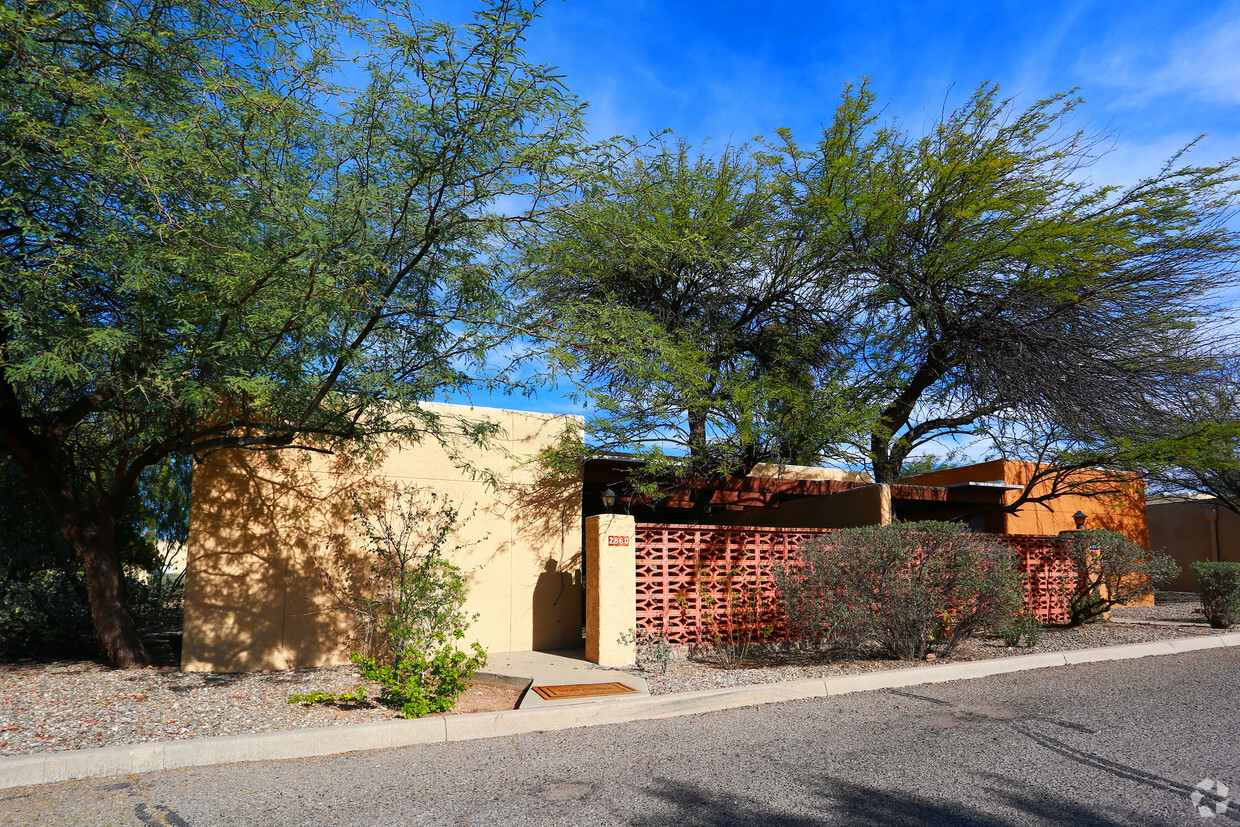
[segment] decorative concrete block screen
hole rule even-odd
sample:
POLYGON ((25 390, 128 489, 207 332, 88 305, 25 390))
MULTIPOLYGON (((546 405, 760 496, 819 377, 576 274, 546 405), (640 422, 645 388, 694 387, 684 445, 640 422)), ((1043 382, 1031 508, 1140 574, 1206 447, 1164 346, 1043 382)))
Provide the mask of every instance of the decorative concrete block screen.
POLYGON ((772 573, 774 567, 797 560, 799 545, 814 537, 828 533, 829 529, 804 529, 653 524, 636 525, 636 567, 637 619, 640 629, 654 632, 663 631, 670 643, 677 645, 708 643, 715 633, 725 636, 746 626, 772 630, 772 638, 787 638, 787 624, 777 600, 772 573))
POLYGON ((1016 560, 1018 568, 1025 576, 1025 602, 1026 610, 1033 612, 1042 623, 1066 623, 1069 617, 1067 594, 1077 577, 1072 562, 1056 548, 1053 536, 1005 536, 1004 540, 1017 552, 1016 560))
MULTIPOLYGON (((805 541, 832 531, 828 529, 637 524, 636 529, 636 618, 641 631, 663 632, 672 645, 708 644, 716 634, 726 636, 747 627, 780 639, 788 638, 787 623, 775 592, 772 571, 779 565, 798 562, 798 550, 805 541)), ((1065 590, 1075 576, 1070 562, 1055 550, 1052 536, 1009 536, 1002 538, 1014 549, 1018 568, 1026 575, 1025 608, 1034 612, 1043 623, 1061 623, 1067 620, 1065 590)))

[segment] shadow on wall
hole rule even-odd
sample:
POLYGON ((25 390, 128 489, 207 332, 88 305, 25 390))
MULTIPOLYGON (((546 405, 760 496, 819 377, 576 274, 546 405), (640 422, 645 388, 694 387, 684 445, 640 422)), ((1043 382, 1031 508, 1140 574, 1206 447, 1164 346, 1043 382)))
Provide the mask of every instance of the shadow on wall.
POLYGON ((346 496, 359 472, 358 461, 337 455, 331 458, 329 475, 315 473, 305 452, 275 452, 258 455, 229 451, 214 454, 195 470, 189 572, 186 583, 184 668, 242 671, 291 667, 297 649, 316 663, 341 660, 340 641, 348 636, 348 621, 329 612, 325 593, 319 606, 312 602, 322 591, 317 573, 307 572, 316 554, 335 553, 351 545, 346 529, 350 512, 346 496))
POLYGON ((503 507, 510 516, 512 535, 533 552, 533 582, 524 582, 515 571, 512 585, 514 598, 522 592, 531 595, 530 612, 531 648, 537 650, 581 647, 583 622, 581 520, 581 478, 576 476, 555 476, 540 467, 530 467, 532 482, 512 486, 500 496, 503 507))
MULTIPOLYGON (((187 578, 184 667, 188 670, 250 671, 347 662, 349 653, 360 647, 358 618, 338 605, 333 593, 363 592, 373 560, 353 527, 354 509, 350 494, 375 502, 389 501, 410 488, 410 480, 381 473, 386 450, 366 459, 336 453, 328 456, 291 450, 265 453, 221 452, 211 457, 195 475, 191 574, 187 578)), ((494 545, 471 544, 462 567, 476 572, 507 551, 508 538, 494 545)), ((466 526, 462 543, 486 539, 466 526)), ((456 502, 463 515, 471 514, 472 504, 456 502)), ((493 517, 494 503, 480 514, 493 517)))
POLYGON ((454 561, 466 571, 471 589, 465 611, 480 616, 467 635, 492 651, 580 646, 580 478, 550 479, 512 460, 529 455, 563 429, 563 418, 512 414, 517 437, 501 445, 474 449, 468 460, 474 468, 511 469, 492 481, 459 469, 437 443, 389 446, 364 457, 293 450, 262 453, 232 451, 215 453, 195 470, 182 665, 187 670, 245 671, 343 663, 355 646, 356 617, 338 606, 324 582, 325 577, 339 590, 363 586, 371 563, 352 526, 351 492, 382 499, 417 486, 447 497, 465 517, 457 534, 460 546, 454 561))
POLYGON ((1080 509, 1087 515, 1086 528, 1098 528, 1128 535, 1144 546, 1149 547, 1148 523, 1145 518, 1146 504, 1144 486, 1133 484, 1120 493, 1105 495, 1093 498, 1093 502, 1101 507, 1080 509))

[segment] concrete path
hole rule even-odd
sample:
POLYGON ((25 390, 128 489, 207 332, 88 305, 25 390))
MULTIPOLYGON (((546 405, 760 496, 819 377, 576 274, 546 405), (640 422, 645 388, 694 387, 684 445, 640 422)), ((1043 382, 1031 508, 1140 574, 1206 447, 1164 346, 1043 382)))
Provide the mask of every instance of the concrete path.
POLYGON ((484 678, 497 677, 514 679, 525 682, 528 688, 518 705, 518 709, 565 706, 584 703, 606 703, 650 695, 645 680, 621 671, 605 668, 585 660, 584 650, 553 650, 555 651, 489 653, 486 671, 479 674, 484 678), (533 688, 543 686, 617 683, 626 684, 637 693, 556 700, 543 699, 533 688))
POLYGON ((702 827, 845 825, 849 827, 1072 825, 1164 827, 1208 824, 1223 827, 1240 823, 1240 712, 1235 701, 1240 679, 1240 647, 1150 658, 1115 660, 916 687, 853 694, 653 720, 289 761, 213 766, 0 791, 0 825, 110 827, 257 825, 264 827, 425 825, 702 827), (1197 808, 1206 807, 1215 818, 1202 818, 1197 808))
MULTIPOLYGON (((96 778, 231 763, 315 757, 363 751, 571 729, 578 727, 693 715, 748 706, 930 684, 1070 665, 1142 658, 1240 646, 1240 632, 1213 636, 1187 637, 1148 643, 956 663, 657 696, 625 696, 585 703, 555 704, 506 711, 266 733, 151 743, 0 758, 0 789, 82 778, 96 778)), ((547 662, 547 676, 568 674, 589 675, 597 671, 552 660, 547 662)))

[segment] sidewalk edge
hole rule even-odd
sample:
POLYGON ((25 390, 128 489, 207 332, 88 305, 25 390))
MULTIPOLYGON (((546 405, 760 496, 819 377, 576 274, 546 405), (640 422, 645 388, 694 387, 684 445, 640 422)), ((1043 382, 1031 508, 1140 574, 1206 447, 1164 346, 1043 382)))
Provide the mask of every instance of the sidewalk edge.
POLYGON ((0 789, 65 781, 233 763, 315 757, 369 750, 394 748, 707 713, 748 706, 984 677, 1043 668, 1184 653, 1204 649, 1240 646, 1240 631, 1207 637, 1174 639, 1155 642, 947 664, 671 694, 597 704, 582 704, 272 732, 249 735, 224 736, 0 757, 0 789))

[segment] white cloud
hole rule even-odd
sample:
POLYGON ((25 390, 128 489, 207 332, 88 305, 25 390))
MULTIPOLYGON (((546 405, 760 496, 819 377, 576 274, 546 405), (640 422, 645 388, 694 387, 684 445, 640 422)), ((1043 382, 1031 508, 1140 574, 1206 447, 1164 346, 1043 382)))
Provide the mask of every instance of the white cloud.
POLYGON ((1167 39, 1147 41, 1138 47, 1129 43, 1079 61, 1078 68, 1081 74, 1098 82, 1127 90, 1115 103, 1121 107, 1141 106, 1153 98, 1174 95, 1188 95, 1211 103, 1240 104, 1240 6, 1228 4, 1208 20, 1167 39))

